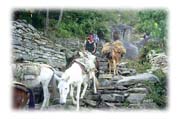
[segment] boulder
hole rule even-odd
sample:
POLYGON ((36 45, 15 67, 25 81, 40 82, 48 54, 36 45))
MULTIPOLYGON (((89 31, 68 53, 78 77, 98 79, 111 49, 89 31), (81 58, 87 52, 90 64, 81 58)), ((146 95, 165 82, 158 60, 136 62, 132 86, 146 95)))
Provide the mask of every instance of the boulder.
POLYGON ((126 40, 120 40, 122 41, 124 46, 126 50, 125 58, 130 59, 136 59, 137 58, 139 54, 139 50, 137 46, 126 40))

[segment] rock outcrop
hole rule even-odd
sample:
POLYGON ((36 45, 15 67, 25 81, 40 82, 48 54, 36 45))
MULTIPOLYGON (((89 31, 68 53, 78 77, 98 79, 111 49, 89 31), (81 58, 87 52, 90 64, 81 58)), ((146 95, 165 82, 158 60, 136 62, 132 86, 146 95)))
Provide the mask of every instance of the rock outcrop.
POLYGON ((147 57, 149 60, 152 66, 150 70, 147 71, 151 72, 154 71, 158 69, 161 69, 166 75, 168 72, 168 59, 167 55, 163 52, 161 53, 157 53, 153 50, 151 50, 151 51, 147 56, 147 57))
POLYGON ((125 58, 130 59, 134 59, 138 58, 139 52, 139 51, 138 47, 129 41, 125 40, 120 40, 122 41, 124 46, 126 49, 126 51, 125 58))

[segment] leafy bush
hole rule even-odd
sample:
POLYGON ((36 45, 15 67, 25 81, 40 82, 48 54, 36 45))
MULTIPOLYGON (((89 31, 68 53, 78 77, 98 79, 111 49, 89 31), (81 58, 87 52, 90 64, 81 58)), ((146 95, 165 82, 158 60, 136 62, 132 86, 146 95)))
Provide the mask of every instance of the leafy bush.
POLYGON ((139 23, 137 24, 137 28, 142 32, 147 32, 152 34, 150 35, 154 38, 165 39, 163 38, 167 36, 167 11, 165 10, 143 10, 138 13, 139 19, 139 23))
POLYGON ((163 70, 157 70, 152 73, 157 76, 159 78, 160 82, 154 84, 150 83, 146 83, 146 84, 149 88, 150 93, 148 94, 146 98, 154 99, 152 100, 161 108, 165 108, 167 104, 167 78, 166 74, 161 71, 163 70))

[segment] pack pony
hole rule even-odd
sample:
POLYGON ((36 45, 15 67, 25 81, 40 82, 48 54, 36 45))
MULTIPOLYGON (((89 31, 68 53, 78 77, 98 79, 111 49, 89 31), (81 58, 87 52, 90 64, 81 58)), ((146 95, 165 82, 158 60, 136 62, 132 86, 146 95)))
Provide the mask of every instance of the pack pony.
POLYGON ((26 62, 22 62, 24 63, 14 63, 12 67, 14 76, 14 80, 15 80, 24 84, 29 88, 32 88, 37 86, 41 84, 40 83, 42 84, 44 96, 43 105, 42 103, 41 109, 45 109, 44 108, 49 106, 50 93, 49 92, 48 87, 50 83, 51 79, 52 81, 53 93, 55 94, 57 93, 55 87, 56 89, 56 80, 60 80, 59 79, 58 75, 56 75, 55 71, 51 66, 44 64, 32 63, 26 62), (17 80, 17 77, 16 77, 18 73, 17 72, 18 69, 16 68, 19 66, 21 66, 21 72, 24 69, 26 64, 31 65, 33 65, 34 64, 40 68, 39 74, 37 76, 25 74, 22 75, 24 76, 20 78, 20 76, 17 80))
POLYGON ((21 83, 17 82, 14 81, 12 86, 13 88, 12 87, 13 91, 13 108, 16 109, 21 109, 25 108, 28 103, 28 108, 30 109, 34 109, 35 107, 35 103, 34 96, 32 90, 25 85, 21 83))
POLYGON ((111 73, 112 70, 114 75, 118 74, 117 66, 120 62, 121 59, 123 55, 124 54, 126 53, 126 49, 124 47, 122 42, 118 40, 115 41, 111 43, 112 42, 109 42, 103 45, 102 51, 101 51, 104 56, 106 56, 106 57, 108 60, 109 73, 111 73))
POLYGON ((84 97, 88 84, 89 80, 92 79, 93 79, 94 93, 98 92, 97 91, 96 87, 98 84, 97 77, 96 79, 95 72, 95 65, 96 57, 90 53, 88 52, 83 52, 85 53, 80 52, 80 56, 83 57, 87 57, 87 63, 89 64, 89 68, 90 70, 86 73, 84 73, 83 69, 79 63, 78 62, 74 62, 62 75, 61 80, 58 85, 60 96, 60 104, 64 104, 66 103, 66 99, 69 92, 70 92, 70 97, 72 98, 73 104, 76 104, 76 110, 79 110, 79 99, 84 97), (73 95, 75 86, 76 88, 77 86, 76 102, 73 95), (81 94, 80 96, 81 89, 81 85, 83 84, 84 86, 83 90, 81 94))

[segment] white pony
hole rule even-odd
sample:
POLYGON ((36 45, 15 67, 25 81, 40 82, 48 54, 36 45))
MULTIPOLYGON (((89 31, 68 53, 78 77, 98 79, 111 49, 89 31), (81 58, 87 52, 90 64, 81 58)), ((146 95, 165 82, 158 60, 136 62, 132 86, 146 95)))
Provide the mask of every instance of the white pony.
POLYGON ((88 65, 89 63, 89 69, 88 73, 84 73, 83 68, 82 68, 80 63, 76 62, 73 63, 71 67, 66 70, 62 76, 60 81, 58 85, 60 96, 60 104, 64 104, 66 103, 66 99, 69 92, 70 90, 70 97, 72 98, 73 104, 76 104, 77 106, 76 110, 79 110, 79 98, 83 98, 85 94, 88 84, 89 80, 93 78, 94 93, 98 92, 97 91, 96 89, 97 79, 95 76, 95 72, 96 68, 95 65, 96 57, 90 53, 86 52, 84 53, 80 52, 80 56, 85 57, 86 54, 87 60, 86 58, 88 65), (73 95, 74 88, 77 87, 76 102, 73 95), (82 83, 84 86, 84 88, 81 94, 81 96, 80 97, 81 87, 82 83))
MULTIPOLYGON (((35 63, 40 67, 40 74, 38 76, 28 75, 24 75, 20 82, 26 85, 30 88, 35 87, 39 85, 40 85, 40 83, 42 84, 44 96, 43 105, 42 103, 41 109, 45 109, 44 108, 49 106, 50 93, 49 92, 48 87, 51 80, 53 81, 53 88, 56 88, 56 80, 59 80, 59 78, 56 74, 55 72, 56 72, 51 66, 44 64, 39 64, 35 63)), ((14 73, 18 70, 17 67, 20 64, 23 66, 20 68, 24 68, 22 63, 17 63, 12 65, 13 73, 14 73)), ((52 90, 55 91, 57 90, 55 89, 52 90)), ((31 64, 33 64, 32 62, 31 64)), ((57 92, 53 92, 55 93, 57 92)))

